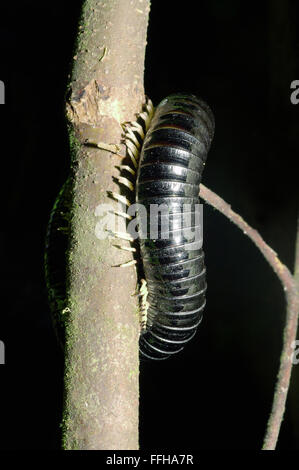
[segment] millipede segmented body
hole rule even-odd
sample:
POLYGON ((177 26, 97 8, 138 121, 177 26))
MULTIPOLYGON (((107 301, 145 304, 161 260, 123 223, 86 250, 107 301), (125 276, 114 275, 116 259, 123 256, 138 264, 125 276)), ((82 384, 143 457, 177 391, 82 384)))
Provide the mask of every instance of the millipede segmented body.
POLYGON ((144 206, 148 215, 145 219, 138 214, 140 250, 147 287, 147 300, 148 304, 146 324, 140 335, 140 354, 142 358, 153 359, 165 359, 180 351, 195 334, 202 317, 205 301, 206 284, 204 258, 202 247, 202 240, 198 239, 198 234, 202 229, 200 219, 196 216, 199 205, 199 186, 208 151, 214 134, 214 120, 212 112, 204 102, 192 95, 174 94, 163 100, 156 109, 143 143, 138 167, 136 187, 136 202, 144 206), (149 217, 152 205, 165 206, 168 210, 159 217, 149 217), (163 216, 170 223, 167 237, 163 223, 163 216), (150 231, 155 223, 156 238, 150 237, 150 231))
POLYGON ((64 322, 68 309, 66 305, 66 254, 68 246, 68 242, 70 215, 70 211, 72 200, 71 180, 68 178, 62 187, 57 197, 53 208, 51 212, 46 234, 45 245, 45 278, 47 286, 49 304, 51 310, 53 326, 59 343, 63 348, 65 341, 65 333, 64 322))

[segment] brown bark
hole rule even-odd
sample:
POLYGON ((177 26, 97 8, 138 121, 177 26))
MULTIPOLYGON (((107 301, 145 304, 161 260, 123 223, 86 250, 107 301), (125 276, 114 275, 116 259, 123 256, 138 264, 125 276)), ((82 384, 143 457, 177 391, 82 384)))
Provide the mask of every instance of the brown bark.
POLYGON ((136 297, 131 296, 136 287, 135 269, 111 267, 130 259, 130 253, 119 251, 109 239, 100 240, 96 237, 95 229, 99 219, 95 212, 100 203, 113 204, 106 191, 120 192, 112 177, 120 174, 115 167, 120 159, 106 150, 101 150, 85 145, 89 142, 120 145, 121 151, 121 122, 132 120, 144 101, 143 78, 144 58, 149 7, 149 0, 86 0, 82 12, 67 105, 72 156, 73 200, 69 260, 68 299, 68 319, 66 325, 65 396, 63 426, 63 445, 65 449, 138 449, 138 407, 139 401, 138 378, 138 347, 139 325, 136 302, 136 297))

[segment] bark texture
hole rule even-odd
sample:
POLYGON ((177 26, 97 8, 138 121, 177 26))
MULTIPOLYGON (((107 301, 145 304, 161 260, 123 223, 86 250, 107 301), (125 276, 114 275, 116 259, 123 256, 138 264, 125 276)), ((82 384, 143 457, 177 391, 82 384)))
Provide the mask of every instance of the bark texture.
POLYGON ((143 75, 149 0, 85 0, 82 12, 71 80, 69 85, 67 107, 72 158, 73 200, 69 256, 68 305, 66 310, 65 401, 63 424, 63 448, 68 449, 138 449, 138 443, 139 368, 138 347, 139 325, 136 298, 132 296, 136 288, 136 277, 134 268, 118 268, 113 266, 129 260, 131 255, 114 247, 112 240, 96 238, 96 228, 99 221, 98 210, 99 204, 113 204, 106 191, 121 192, 113 177, 120 174, 115 166, 120 164, 120 158, 105 150, 100 150, 85 144, 91 142, 101 145, 117 144, 119 153, 124 154, 124 147, 121 143, 121 122, 133 120, 144 102, 143 75))

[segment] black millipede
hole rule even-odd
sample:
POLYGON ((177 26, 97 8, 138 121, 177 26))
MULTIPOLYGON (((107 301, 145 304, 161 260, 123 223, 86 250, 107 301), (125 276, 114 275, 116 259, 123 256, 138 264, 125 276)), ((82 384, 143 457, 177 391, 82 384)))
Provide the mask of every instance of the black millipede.
POLYGON ((138 217, 139 233, 148 235, 140 239, 140 249, 147 289, 147 301, 146 324, 141 332, 139 344, 141 357, 149 359, 165 359, 180 351, 193 337, 201 320, 205 303, 206 281, 202 240, 197 237, 202 230, 200 219, 195 216, 199 206, 199 187, 203 170, 214 132, 214 117, 206 103, 192 95, 182 94, 173 94, 162 101, 157 107, 144 139, 139 160, 136 185, 136 202, 144 206, 149 214, 152 204, 167 207, 166 216, 169 223, 168 230, 163 231, 163 214, 157 224, 157 218, 153 217, 145 219, 138 217), (156 225, 156 239, 149 238, 152 223, 156 225), (181 222, 184 216, 188 216, 186 223, 181 222))
MULTIPOLYGON (((126 263, 120 266, 130 265, 137 262, 143 272, 140 287, 141 332, 139 342, 140 358, 158 360, 165 359, 180 351, 193 337, 201 320, 205 305, 206 275, 202 245, 199 190, 202 174, 214 132, 214 117, 206 103, 193 95, 185 94, 173 94, 164 99, 154 110, 149 99, 145 105, 144 111, 139 115, 142 125, 138 121, 124 125, 127 152, 133 164, 133 168, 123 164, 120 168, 135 177, 134 183, 122 176, 118 177, 119 182, 128 187, 134 194, 133 198, 138 208, 143 207, 143 212, 137 209, 138 243, 139 259, 126 263), (144 210, 149 217, 143 218, 144 210)), ((60 270, 65 277, 66 267, 56 266, 55 259, 65 258, 66 239, 69 229, 69 220, 68 215, 71 205, 71 186, 67 181, 56 202, 50 218, 46 240, 45 266, 49 298, 59 339, 63 342, 61 332, 64 319, 68 312, 64 299, 65 279, 60 285, 56 271, 60 270), (60 244, 64 253, 58 253, 60 244)), ((128 205, 124 196, 112 192, 114 198, 128 205)), ((135 248, 122 247, 130 251, 136 251, 135 248)), ((129 234, 122 237, 130 241, 129 234)))

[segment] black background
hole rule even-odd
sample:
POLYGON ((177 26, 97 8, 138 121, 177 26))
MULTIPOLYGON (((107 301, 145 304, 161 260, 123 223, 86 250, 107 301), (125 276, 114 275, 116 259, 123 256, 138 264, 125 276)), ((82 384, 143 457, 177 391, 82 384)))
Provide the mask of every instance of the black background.
MULTIPOLYGON (((1 5, 0 34, 0 78, 6 85, 6 104, 0 107, 1 127, 1 153, 2 227, 1 231, 2 303, 0 323, 0 339, 6 344, 6 365, 0 366, 0 449, 59 449, 62 402, 63 360, 52 329, 43 274, 43 247, 48 216, 56 195, 67 175, 69 166, 68 141, 64 116, 64 99, 81 1, 40 2, 35 0, 1 5)), ((298 176, 296 163, 299 149, 298 122, 299 107, 290 103, 290 82, 299 78, 298 61, 297 2, 281 0, 272 1, 208 0, 196 2, 152 1, 146 58, 145 89, 155 104, 174 91, 193 92, 207 101, 215 115, 216 131, 202 182, 221 196, 254 227, 258 230, 289 268, 293 268, 295 242, 298 176)), ((140 446, 145 450, 260 449, 270 408, 279 361, 285 312, 283 292, 277 279, 253 244, 220 214, 205 205, 204 216, 204 244, 208 274, 207 305, 203 322, 193 342, 177 358, 160 363, 143 364, 141 368, 141 405, 140 446)), ((299 449, 299 366, 295 366, 278 449, 299 449)))

